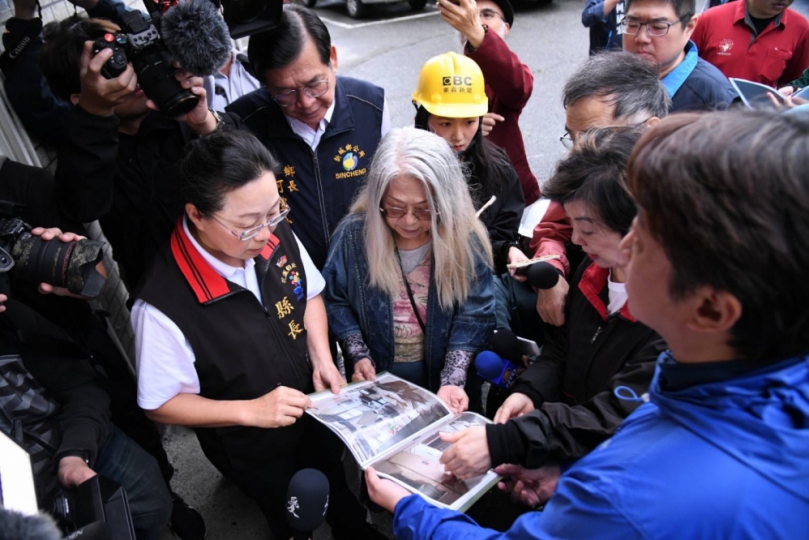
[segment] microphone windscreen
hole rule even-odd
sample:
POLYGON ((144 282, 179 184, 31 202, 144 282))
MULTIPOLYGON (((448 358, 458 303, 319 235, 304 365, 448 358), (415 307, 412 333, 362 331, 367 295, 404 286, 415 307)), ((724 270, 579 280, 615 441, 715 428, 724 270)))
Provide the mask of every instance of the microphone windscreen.
POLYGON ((330 486, 327 478, 323 473, 315 469, 307 468, 299 471, 293 476, 289 484, 287 494, 287 522, 295 531, 310 532, 316 530, 323 523, 328 506, 329 492, 330 486))
POLYGON ((187 71, 198 76, 207 76, 215 73, 227 62, 232 50, 232 45, 229 32, 226 24, 211 0, 184 0, 171 8, 162 16, 161 37, 175 60, 187 71))
POLYGON ((0 540, 60 540, 62 536, 52 519, 45 514, 29 515, 25 515, 21 513, 4 509, 0 506, 0 540))
POLYGON ((559 277, 559 273, 554 266, 546 262, 538 262, 529 267, 525 274, 530 285, 537 289, 549 289, 553 287, 557 284, 559 277))
POLYGON ((523 350, 522 345, 516 335, 510 329, 497 329, 494 333, 491 339, 491 344, 492 350, 502 357, 507 359, 515 363, 522 363, 523 350))
POLYGON ((475 367, 479 376, 485 380, 490 381, 498 380, 504 368, 504 360, 499 355, 492 351, 482 351, 477 356, 475 360, 475 367))

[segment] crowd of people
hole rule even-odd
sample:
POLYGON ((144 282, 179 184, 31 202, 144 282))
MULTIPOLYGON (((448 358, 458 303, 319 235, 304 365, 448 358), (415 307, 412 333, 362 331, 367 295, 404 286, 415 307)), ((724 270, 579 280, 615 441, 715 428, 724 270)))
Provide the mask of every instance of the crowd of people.
POLYGON ((145 93, 131 64, 114 78, 104 69, 114 51, 93 52, 93 41, 117 33, 132 10, 118 0, 75 0, 89 15, 42 26, 34 0, 15 0, 0 62, 9 101, 30 133, 59 150, 55 173, 5 160, 0 165, 0 193, 42 241, 81 242, 85 224, 99 220, 129 293, 137 377, 108 334, 104 316, 68 290, 0 273, 0 429, 31 454, 39 505, 101 473, 125 488, 137 540, 159 539, 168 525, 183 540, 205 538, 205 519, 171 490, 173 472, 157 425, 192 427, 208 461, 258 504, 276 540, 295 534, 285 516, 289 480, 304 467, 323 471, 331 489, 325 518, 336 540, 386 538, 367 519, 367 507, 391 511, 396 538, 800 538, 809 530, 809 286, 803 276, 809 257, 809 104, 790 96, 809 83, 809 20, 789 7, 793 0, 734 0, 697 6, 694 0, 588 0, 581 20, 590 30, 590 57, 567 79, 563 92, 565 156, 542 183, 532 174, 518 121, 533 93, 533 72, 506 43, 516 17, 509 0, 436 0, 440 16, 459 35, 462 49, 425 59, 412 93, 413 125, 392 126, 385 88, 338 73, 339 53, 323 20, 304 6, 285 4, 276 28, 252 35, 246 56, 233 50, 216 74, 200 78, 175 65, 178 85, 200 99, 194 109, 170 120, 145 93), (345 473, 345 443, 306 413, 314 391, 338 394, 347 382, 373 381, 383 370, 434 392, 453 413, 477 410, 493 422, 445 435, 444 473, 468 480, 493 468, 522 514, 503 532, 463 514, 437 506, 366 469, 357 498, 345 473), (486 386, 474 368, 477 354, 494 348, 497 334, 531 339, 541 352, 515 359, 525 366, 512 384, 486 386), (756 111, 743 106, 729 77, 766 84, 784 97, 756 111), (539 288, 520 268, 538 258, 552 270, 553 285, 539 288), (518 233, 527 206, 549 202, 530 239, 518 233))

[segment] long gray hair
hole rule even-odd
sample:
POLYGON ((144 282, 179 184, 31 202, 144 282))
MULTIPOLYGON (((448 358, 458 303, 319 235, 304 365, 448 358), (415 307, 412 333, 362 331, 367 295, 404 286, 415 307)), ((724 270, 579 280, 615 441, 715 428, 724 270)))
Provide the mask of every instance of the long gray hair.
POLYGON ((486 228, 477 217, 459 161, 449 145, 440 137, 427 131, 409 127, 391 130, 382 140, 375 154, 366 184, 359 193, 350 211, 366 214, 364 237, 369 267, 370 285, 385 291, 392 297, 398 296, 401 285, 399 264, 394 253, 395 245, 393 233, 379 210, 384 195, 391 182, 398 177, 408 176, 423 183, 431 214, 431 231, 435 284, 442 309, 448 310, 467 299, 476 276, 474 266, 476 258, 482 258, 492 265, 492 252, 486 228))

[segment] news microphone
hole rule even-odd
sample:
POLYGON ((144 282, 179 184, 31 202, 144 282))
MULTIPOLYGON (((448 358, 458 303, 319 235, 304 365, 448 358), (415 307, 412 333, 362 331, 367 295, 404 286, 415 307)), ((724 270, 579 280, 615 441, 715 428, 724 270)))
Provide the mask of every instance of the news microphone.
POLYGON ((51 517, 46 514, 25 515, 18 512, 0 507, 0 539, 5 540, 61 540, 62 535, 51 517))
POLYGON ((161 36, 168 50, 184 70, 197 76, 207 76, 215 74, 227 61, 232 51, 231 38, 226 24, 211 0, 184 0, 168 9, 162 17, 161 36))
POLYGON ((529 266, 524 275, 531 286, 537 289, 549 289, 554 287, 557 283, 560 275, 556 267, 547 262, 538 262, 529 266))
POLYGON ((287 494, 287 522, 295 532, 293 539, 298 540, 307 540, 312 536, 312 532, 322 525, 328 508, 330 487, 326 476, 321 472, 315 469, 307 468, 299 471, 293 476, 289 484, 287 494))
POLYGON ((475 367, 478 375, 482 378, 497 386, 504 388, 510 387, 516 379, 518 375, 518 367, 513 363, 492 351, 482 351, 477 356, 475 360, 475 367))
POLYGON ((525 353, 522 345, 515 333, 508 329, 496 329, 491 339, 491 350, 501 357, 506 359, 516 364, 522 363, 522 358, 525 353))

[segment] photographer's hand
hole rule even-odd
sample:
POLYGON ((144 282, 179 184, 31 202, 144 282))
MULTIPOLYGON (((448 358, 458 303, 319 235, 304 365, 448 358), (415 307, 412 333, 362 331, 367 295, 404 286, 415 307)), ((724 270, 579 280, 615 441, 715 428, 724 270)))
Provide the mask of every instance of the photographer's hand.
POLYGON ((4 294, 0 294, 0 313, 4 312, 7 308, 4 304, 8 299, 8 297, 4 294))
MULTIPOLYGON (((203 85, 203 79, 185 71, 175 62, 173 66, 176 70, 175 77, 184 89, 188 89, 193 94, 199 98, 199 102, 195 108, 186 114, 175 118, 175 120, 185 123, 199 135, 205 135, 211 133, 216 130, 218 123, 216 119, 208 108, 207 93, 203 85)), ((159 110, 157 106, 152 100, 147 100, 147 106, 153 110, 159 110)))
POLYGON ((84 111, 97 116, 110 116, 114 114, 114 108, 127 101, 137 88, 137 77, 131 63, 128 64, 126 69, 119 77, 112 79, 106 79, 101 72, 104 65, 114 52, 110 49, 104 49, 93 57, 93 41, 86 41, 82 52, 80 73, 81 87, 78 104, 84 111))
POLYGON ((37 4, 36 0, 13 0, 14 10, 14 17, 23 20, 29 20, 34 19, 37 15, 37 4))
POLYGON ((69 488, 75 487, 98 474, 88 466, 83 459, 77 456, 67 456, 60 459, 59 463, 57 476, 59 481, 64 487, 69 488))
MULTIPOLYGON (((86 237, 73 233, 64 233, 58 228, 49 228, 37 227, 32 230, 31 235, 38 236, 44 241, 49 241, 57 238, 62 242, 66 243, 76 241, 84 240, 86 237)), ((75 298, 84 299, 84 297, 72 293, 66 288, 58 287, 45 283, 40 283, 37 290, 42 294, 53 294, 57 296, 67 296, 75 298)), ((107 274, 106 269, 101 261, 96 267, 96 270, 106 278, 107 274)))

